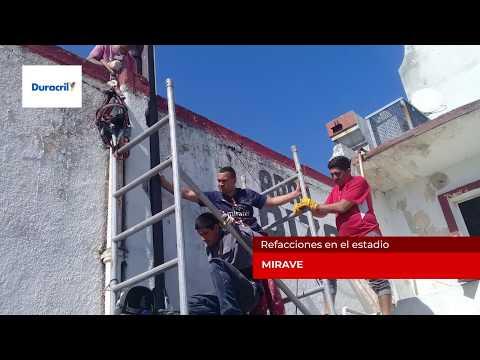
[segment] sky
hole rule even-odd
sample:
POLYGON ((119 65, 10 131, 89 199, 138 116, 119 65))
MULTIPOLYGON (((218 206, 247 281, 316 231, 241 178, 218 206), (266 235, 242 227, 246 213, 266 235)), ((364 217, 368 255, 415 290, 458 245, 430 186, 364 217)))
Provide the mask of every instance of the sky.
MULTIPOLYGON (((361 116, 366 116, 394 100, 405 95, 398 71, 403 58, 403 45, 337 45, 282 46, 258 45, 247 46, 233 45, 159 45, 155 48, 157 79, 157 93, 166 97, 165 78, 171 78, 174 82, 176 103, 188 109, 291 158, 290 145, 297 145, 301 162, 323 173, 328 175, 327 163, 332 154, 333 144, 327 135, 325 124, 352 109, 361 116)), ((59 45, 68 50, 83 57, 87 56, 94 45, 59 45)))

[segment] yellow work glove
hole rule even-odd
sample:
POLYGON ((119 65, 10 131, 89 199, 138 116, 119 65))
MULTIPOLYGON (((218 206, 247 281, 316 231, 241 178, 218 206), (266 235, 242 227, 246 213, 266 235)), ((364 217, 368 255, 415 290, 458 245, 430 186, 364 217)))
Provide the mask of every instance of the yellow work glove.
POLYGON ((307 197, 303 197, 300 201, 299 203, 295 204, 293 208, 293 212, 295 216, 300 214, 302 212, 307 208, 311 210, 314 210, 318 204, 312 199, 307 197))

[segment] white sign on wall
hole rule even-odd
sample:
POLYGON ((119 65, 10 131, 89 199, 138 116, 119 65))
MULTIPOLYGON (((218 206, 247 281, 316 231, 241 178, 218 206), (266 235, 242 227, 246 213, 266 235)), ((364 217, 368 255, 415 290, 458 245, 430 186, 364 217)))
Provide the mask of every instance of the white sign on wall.
POLYGON ((82 108, 82 69, 81 65, 24 65, 22 68, 22 106, 25 108, 82 108))

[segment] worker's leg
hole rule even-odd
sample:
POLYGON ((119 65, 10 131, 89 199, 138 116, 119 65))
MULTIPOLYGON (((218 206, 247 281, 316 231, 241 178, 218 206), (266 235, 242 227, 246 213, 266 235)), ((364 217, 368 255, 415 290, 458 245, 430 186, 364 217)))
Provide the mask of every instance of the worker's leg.
POLYGON ((240 271, 230 264, 221 259, 214 258, 210 262, 210 267, 212 279, 219 302, 220 310, 220 315, 238 315, 247 313, 256 305, 262 293, 261 287, 248 280, 240 271))
POLYGON ((199 295, 194 295, 189 299, 188 303, 189 315, 220 315, 220 309, 219 304, 218 297, 214 295, 202 294, 197 294, 199 295))
POLYGON ((282 296, 274 280, 272 279, 268 279, 263 283, 266 296, 268 309, 271 315, 285 315, 286 311, 285 312, 285 307, 282 296))
POLYGON ((268 290, 268 284, 267 280, 263 280, 259 281, 259 283, 263 288, 264 289, 263 294, 255 306, 249 313, 251 315, 267 315, 269 307, 269 300, 267 296, 268 290))
MULTIPOLYGON (((330 291, 332 299, 333 305, 334 306, 335 306, 335 302, 337 290, 337 280, 335 279, 329 279, 330 291)), ((325 301, 324 307, 325 311, 324 315, 332 313, 331 312, 331 310, 327 303, 325 301)))
POLYGON ((391 315, 393 311, 392 293, 390 284, 388 280, 380 279, 370 279, 369 282, 370 287, 374 290, 378 297, 380 309, 383 315, 391 315))
MULTIPOLYGON (((374 290, 378 297, 380 309, 383 315, 388 315, 392 314, 393 310, 392 292, 390 284, 388 280, 380 279, 370 279, 369 282, 370 287, 374 290)), ((380 232, 376 231, 372 231, 365 236, 373 237, 378 236, 383 236, 380 232)))

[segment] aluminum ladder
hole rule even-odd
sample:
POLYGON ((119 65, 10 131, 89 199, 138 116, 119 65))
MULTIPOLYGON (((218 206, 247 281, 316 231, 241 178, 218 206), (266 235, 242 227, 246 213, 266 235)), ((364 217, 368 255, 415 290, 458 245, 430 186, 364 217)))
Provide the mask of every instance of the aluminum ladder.
POLYGON ((119 161, 110 150, 110 168, 109 209, 111 209, 108 219, 107 249, 110 248, 110 266, 107 266, 106 276, 110 279, 105 298, 109 303, 109 314, 116 314, 117 295, 119 291, 159 274, 176 267, 178 271, 178 278, 180 314, 188 314, 185 267, 185 256, 184 245, 181 200, 178 155, 177 144, 175 106, 172 80, 167 78, 166 83, 168 107, 168 114, 161 119, 127 144, 117 150, 118 155, 136 146, 163 126, 168 123, 170 132, 171 155, 158 165, 143 174, 118 190, 118 171, 119 161), (118 242, 130 236, 159 221, 172 213, 175 213, 177 257, 151 269, 122 282, 118 283, 118 242), (123 195, 156 175, 168 166, 172 166, 174 194, 174 204, 139 223, 119 233, 117 218, 123 195))

